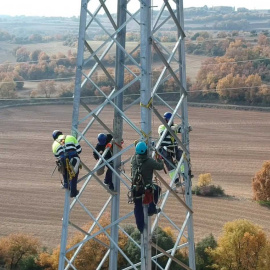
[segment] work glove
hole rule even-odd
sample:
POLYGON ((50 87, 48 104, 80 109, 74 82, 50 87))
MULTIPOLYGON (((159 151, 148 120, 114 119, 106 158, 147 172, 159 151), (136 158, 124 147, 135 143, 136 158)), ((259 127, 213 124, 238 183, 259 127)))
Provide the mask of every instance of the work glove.
POLYGON ((106 146, 106 148, 112 148, 112 144, 111 143, 107 143, 106 146))
POLYGON ((182 130, 181 125, 182 124, 177 124, 179 125, 175 125, 171 126, 171 129, 176 132, 179 133, 181 133, 181 128, 182 130))

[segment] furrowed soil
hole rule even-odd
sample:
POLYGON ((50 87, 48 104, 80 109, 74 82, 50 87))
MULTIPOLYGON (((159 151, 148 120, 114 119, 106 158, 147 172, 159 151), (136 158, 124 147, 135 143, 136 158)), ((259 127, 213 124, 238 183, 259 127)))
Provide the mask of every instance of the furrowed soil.
MULTIPOLYGON (((194 233, 196 242, 212 233, 217 238, 222 232, 222 228, 225 223, 237 219, 247 219, 256 224, 260 225, 270 237, 270 209, 260 206, 252 200, 252 179, 264 162, 270 160, 270 120, 269 113, 263 112, 189 107, 189 122, 193 129, 190 135, 190 148, 193 178, 193 185, 197 184, 198 176, 204 173, 211 173, 214 185, 220 185, 229 197, 216 198, 193 196, 194 220, 194 233)), ((61 176, 56 172, 51 176, 55 164, 51 148, 52 141, 51 134, 54 129, 59 129, 66 133, 70 132, 73 106, 69 105, 53 106, 29 106, 0 109, 0 162, 1 180, 0 211, 1 215, 0 230, 0 237, 17 232, 29 233, 41 240, 43 246, 54 248, 60 243, 64 200, 64 191, 60 187, 61 176)), ((82 200, 92 212, 97 213, 106 201, 108 194, 94 179, 82 195, 82 200)), ((185 216, 185 210, 172 196, 165 208, 166 213, 174 220, 185 216)), ((127 189, 121 184, 120 216, 133 210, 133 205, 128 204, 126 195, 127 189)), ((138 139, 138 135, 125 122, 123 136, 126 147, 138 139)), ((95 163, 92 157, 92 151, 82 139, 83 152, 80 158, 92 169, 95 163)), ((80 207, 76 207, 77 211, 72 212, 72 217, 76 224, 84 224, 90 221, 89 217, 84 214, 80 207)), ((97 133, 105 131, 97 124, 93 124, 86 136, 90 143, 95 145, 97 133)), ((113 109, 109 107, 103 110, 99 117, 112 129, 113 109)), ((127 111, 127 116, 140 128, 140 118, 139 107, 134 107, 127 111)), ((153 137, 157 137, 158 120, 153 118, 153 137)), ((123 157, 123 161, 130 157, 134 151, 132 147, 123 157)), ((129 161, 126 165, 126 174, 130 176, 129 161)), ((80 117, 86 116, 86 112, 82 108, 80 117)), ((128 222, 135 225, 133 215, 128 222)), ((161 114, 166 108, 157 107, 161 114)), ((83 169, 79 175, 83 176, 87 172, 83 169)), ((168 179, 168 175, 163 174, 164 179, 168 179)), ((169 225, 162 221, 159 225, 169 225)), ((83 180, 77 185, 82 186, 83 180)))

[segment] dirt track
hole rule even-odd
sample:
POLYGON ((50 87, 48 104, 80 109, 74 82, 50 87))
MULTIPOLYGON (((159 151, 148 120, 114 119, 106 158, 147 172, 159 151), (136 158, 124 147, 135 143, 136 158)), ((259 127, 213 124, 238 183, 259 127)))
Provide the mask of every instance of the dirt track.
MULTIPOLYGON (((199 240, 212 232, 215 236, 219 235, 225 222, 240 218, 246 218, 259 225, 270 235, 270 210, 259 206, 251 200, 252 196, 251 182, 254 175, 261 167, 264 161, 270 160, 270 120, 269 113, 263 112, 200 108, 190 107, 189 112, 189 121, 193 129, 190 135, 190 145, 192 166, 194 177, 194 184, 196 184, 199 173, 211 173, 215 184, 224 187, 226 194, 233 196, 226 199, 219 198, 215 199, 193 196, 195 241, 199 240)), ((54 167, 54 159, 51 152, 51 131, 60 128, 66 133, 70 131, 72 115, 72 106, 34 106, 0 109, 0 134, 1 144, 0 169, 1 173, 0 220, 0 237, 16 232, 30 233, 40 238, 44 246, 54 247, 60 243, 61 227, 61 222, 64 200, 64 192, 60 188, 60 179, 57 173, 51 178, 51 174, 54 167)), ((138 137, 128 127, 123 135, 127 145, 138 137)), ((100 196, 98 186, 92 185, 96 191, 96 197, 88 198, 93 206, 98 209, 100 196)), ((82 142, 83 150, 82 159, 92 165, 91 153, 82 142)), ((101 129, 94 125, 88 136, 90 141, 94 144, 96 135, 101 129)), ((107 124, 112 128, 111 120, 112 114, 108 108, 103 114, 103 120, 107 117, 107 124)), ((134 108, 129 114, 130 118, 139 123, 139 115, 134 108)), ((125 193, 120 202, 124 204, 123 209, 132 210, 131 206, 126 203, 125 193)), ((177 207, 171 207, 171 214, 177 216, 179 213, 177 207)), ((153 120, 154 130, 157 130, 158 121, 153 120)), ((84 221, 79 211, 77 215, 78 220, 84 221)), ((160 113, 164 112, 160 107, 160 113)))

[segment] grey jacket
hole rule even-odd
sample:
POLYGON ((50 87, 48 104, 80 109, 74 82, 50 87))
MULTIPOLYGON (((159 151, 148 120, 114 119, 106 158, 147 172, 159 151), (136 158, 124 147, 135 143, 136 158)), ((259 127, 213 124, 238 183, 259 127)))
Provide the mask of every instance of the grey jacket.
POLYGON ((138 162, 139 164, 142 163, 142 175, 144 182, 145 185, 152 184, 153 174, 153 170, 163 170, 164 168, 164 164, 162 160, 159 160, 157 161, 152 158, 147 156, 147 154, 143 155, 139 155, 137 154, 133 156, 131 160, 131 176, 133 181, 133 177, 138 166, 137 163, 138 162))

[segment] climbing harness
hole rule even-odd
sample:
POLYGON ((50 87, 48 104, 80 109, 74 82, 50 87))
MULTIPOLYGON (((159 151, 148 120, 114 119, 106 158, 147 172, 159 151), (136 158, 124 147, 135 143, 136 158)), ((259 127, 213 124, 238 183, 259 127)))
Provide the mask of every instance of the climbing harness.
POLYGON ((143 197, 143 195, 145 192, 144 186, 144 182, 141 171, 143 162, 141 163, 139 163, 135 155, 135 159, 137 166, 134 176, 132 178, 132 183, 131 188, 128 193, 127 195, 128 197, 128 203, 132 204, 134 201, 135 200, 143 197))

